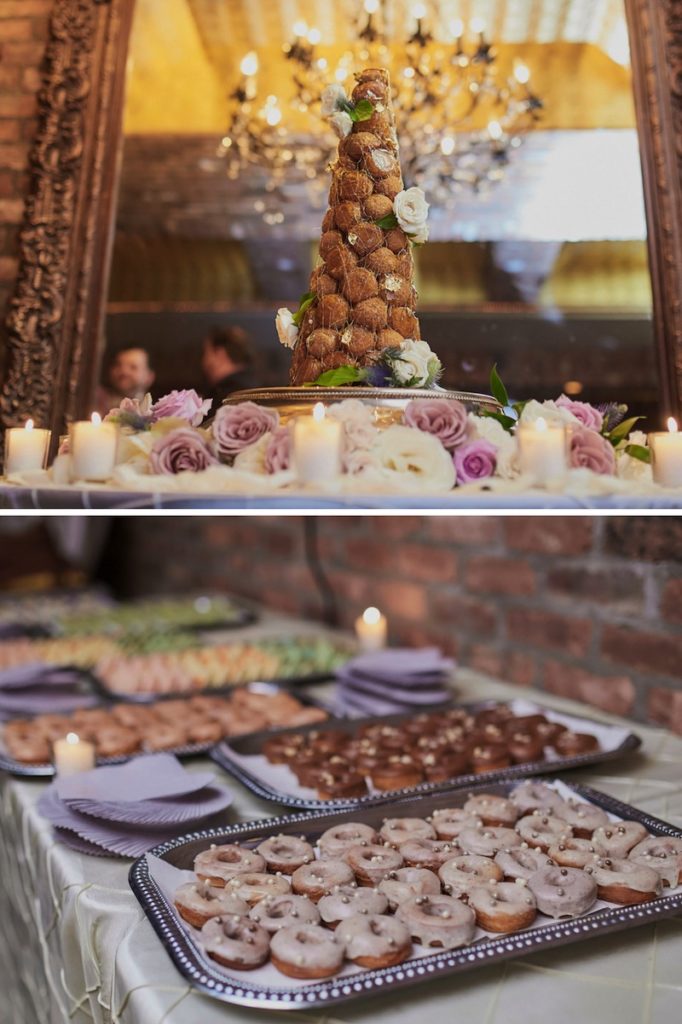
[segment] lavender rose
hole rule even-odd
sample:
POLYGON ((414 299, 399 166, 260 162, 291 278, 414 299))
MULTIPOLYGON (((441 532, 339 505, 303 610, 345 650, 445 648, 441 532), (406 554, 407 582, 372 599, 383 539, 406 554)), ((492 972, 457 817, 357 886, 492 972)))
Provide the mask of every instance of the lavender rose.
POLYGON ((602 430, 603 416, 601 412, 589 403, 573 400, 563 394, 556 400, 555 405, 560 408, 564 408, 574 416, 584 427, 598 432, 602 430))
POLYGON ((291 435, 288 427, 279 427, 272 435, 268 444, 265 455, 265 468, 267 473, 271 474, 284 471, 290 469, 291 457, 291 435))
POLYGON ((571 431, 569 460, 571 468, 587 468, 598 474, 615 474, 616 464, 616 457, 613 447, 608 440, 595 431, 584 427, 576 427, 571 431))
POLYGON ((153 420, 157 421, 164 418, 178 418, 186 420, 193 426, 198 426, 207 414, 212 406, 212 399, 203 400, 193 388, 189 390, 175 390, 164 396, 154 403, 151 410, 153 420))
POLYGON ((404 420, 407 425, 431 434, 439 439, 447 450, 452 451, 467 440, 469 426, 467 412, 463 404, 455 400, 426 399, 422 400, 415 399, 409 402, 404 413, 404 420))
POLYGON ((280 423, 278 413, 259 406, 252 402, 248 401, 232 406, 222 406, 217 412, 212 425, 212 431, 216 449, 221 457, 227 459, 233 457, 245 448, 254 443, 267 432, 274 432, 280 423))
POLYGON ((183 471, 198 472, 218 463, 201 434, 189 427, 180 427, 166 433, 155 442, 150 452, 150 461, 154 473, 175 474, 183 471))
POLYGON ((481 437, 462 444, 456 448, 453 455, 458 484, 465 484, 490 477, 495 473, 497 458, 497 449, 495 445, 481 437))

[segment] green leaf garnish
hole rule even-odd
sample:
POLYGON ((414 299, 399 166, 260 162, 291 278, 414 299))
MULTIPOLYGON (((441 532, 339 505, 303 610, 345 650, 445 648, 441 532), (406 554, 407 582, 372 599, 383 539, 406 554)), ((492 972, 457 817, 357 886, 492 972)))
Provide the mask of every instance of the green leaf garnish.
POLYGON ((651 453, 650 449, 644 446, 635 444, 630 444, 625 446, 624 450, 626 454, 633 458, 646 463, 651 463, 651 453))
POLYGON ((355 383, 364 380, 365 374, 360 368, 352 366, 344 366, 323 372, 312 384, 305 386, 337 387, 355 383))
POLYGON ((374 108, 371 102, 366 99, 361 99, 354 107, 350 113, 351 119, 355 122, 362 122, 370 119, 374 112, 374 108))
POLYGON ((643 417, 641 416, 634 416, 623 421, 619 424, 608 434, 606 436, 614 446, 620 441, 627 437, 636 423, 643 417))
POLYGON ((297 327, 300 327, 305 313, 315 299, 315 293, 309 292, 303 295, 300 301, 299 307, 297 311, 293 316, 293 320, 297 327))
POLYGON ((491 370, 490 377, 490 388, 493 395, 501 406, 506 407, 509 405, 509 397, 506 389, 497 371, 496 363, 491 370))
POLYGON ((373 222, 383 229, 388 230, 398 227, 398 221, 396 216, 393 212, 373 222))
POLYGON ((507 432, 512 433, 512 432, 518 421, 502 412, 489 410, 481 410, 479 414, 482 417, 491 418, 500 423, 507 432))

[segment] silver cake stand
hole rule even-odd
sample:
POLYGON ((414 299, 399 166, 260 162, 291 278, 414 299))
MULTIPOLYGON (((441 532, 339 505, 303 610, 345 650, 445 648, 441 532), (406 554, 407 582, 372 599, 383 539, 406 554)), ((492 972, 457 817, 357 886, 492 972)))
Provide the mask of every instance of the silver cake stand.
POLYGON ((235 392, 226 398, 224 404, 229 405, 249 401, 274 409, 278 412, 283 423, 296 417, 310 414, 314 405, 321 401, 325 406, 348 399, 359 400, 373 409, 376 425, 380 428, 400 421, 405 408, 412 399, 431 399, 456 400, 464 404, 469 412, 496 411, 501 408, 492 396, 462 391, 439 389, 426 389, 376 388, 361 386, 329 388, 331 387, 284 387, 256 388, 235 392))

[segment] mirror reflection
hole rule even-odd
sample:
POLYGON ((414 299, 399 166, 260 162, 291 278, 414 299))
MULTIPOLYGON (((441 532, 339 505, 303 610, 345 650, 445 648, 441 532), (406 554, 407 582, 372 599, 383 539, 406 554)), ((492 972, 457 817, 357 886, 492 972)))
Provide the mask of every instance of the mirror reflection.
POLYGON ((123 162, 109 294, 101 405, 117 404, 120 395, 151 387, 158 395, 176 387, 195 387, 218 400, 243 386, 286 384, 290 355, 277 341, 273 319, 279 305, 297 306, 315 261, 329 182, 326 166, 336 144, 319 115, 319 92, 330 81, 352 81, 352 71, 379 61, 391 68, 406 185, 421 184, 430 200, 431 241, 416 251, 422 333, 447 367, 444 386, 486 392, 490 367, 496 362, 514 397, 554 398, 560 391, 596 403, 618 400, 655 419, 658 405, 642 186, 623 0, 469 0, 465 2, 389 0, 259 0, 165 0, 162 19, 157 0, 137 0, 129 57, 123 162))

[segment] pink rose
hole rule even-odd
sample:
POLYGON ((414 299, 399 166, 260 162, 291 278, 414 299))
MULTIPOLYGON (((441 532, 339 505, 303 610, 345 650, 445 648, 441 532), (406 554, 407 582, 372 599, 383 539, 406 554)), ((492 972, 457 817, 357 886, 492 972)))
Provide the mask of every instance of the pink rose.
POLYGON ((556 406, 568 410, 584 427, 598 432, 602 430, 603 418, 602 413, 589 403, 572 400, 563 393, 555 402, 556 406))
POLYGON ((290 469, 291 457, 291 435, 288 427, 278 427, 273 433, 268 444, 265 455, 265 468, 267 473, 270 474, 284 471, 290 469))
POLYGON ((266 433, 276 431, 279 424, 279 414, 275 411, 269 410, 250 401, 234 405, 223 405, 217 412, 212 425, 213 436, 218 453, 222 458, 229 459, 257 441, 266 433))
POLYGON ((463 404, 455 400, 435 399, 416 399, 409 402, 404 413, 404 420, 407 425, 431 434, 438 438, 446 449, 452 451, 467 440, 468 432, 468 424, 467 411, 463 404))
POLYGON ((494 474, 496 468, 497 454, 497 447, 486 439, 476 438, 457 447, 453 455, 458 485, 476 481, 490 477, 494 474))
POLYGON ((151 410, 153 421, 157 421, 164 418, 178 418, 186 420, 193 426, 198 426, 207 414, 212 406, 212 399, 203 400, 194 389, 189 390, 175 390, 164 396, 154 403, 151 410))
POLYGON ((598 474, 615 474, 616 458, 614 449, 610 442, 595 431, 579 426, 571 429, 569 461, 571 468, 587 468, 598 474))
POLYGON ((202 436, 190 427, 180 427, 170 431, 156 441, 150 452, 151 467, 155 473, 174 474, 184 471, 198 472, 207 468, 211 465, 217 464, 217 460, 211 452, 202 436))

